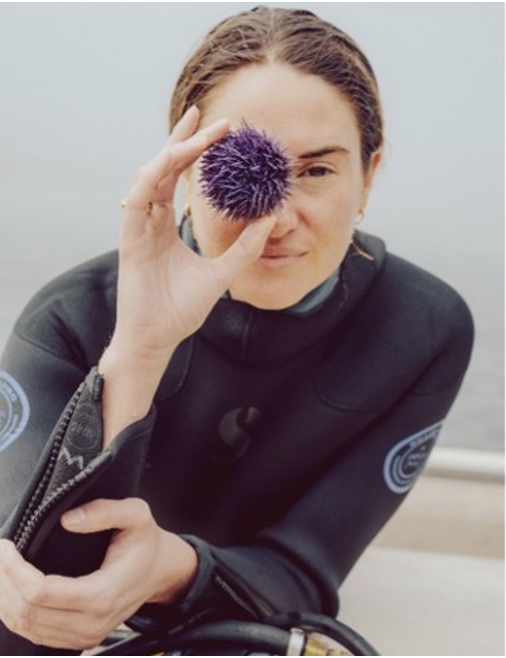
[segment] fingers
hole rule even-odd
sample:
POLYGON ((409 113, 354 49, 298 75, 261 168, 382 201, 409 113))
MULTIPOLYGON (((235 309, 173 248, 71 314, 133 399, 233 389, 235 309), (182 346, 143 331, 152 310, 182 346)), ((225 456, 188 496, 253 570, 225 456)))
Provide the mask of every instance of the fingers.
POLYGON ((227 119, 222 119, 195 133, 199 115, 197 108, 190 108, 173 130, 172 134, 159 154, 139 170, 137 177, 127 197, 126 209, 144 209, 149 202, 162 200, 166 202, 172 202, 177 178, 181 172, 197 159, 209 145, 221 137, 228 131, 229 123, 227 119), (163 191, 163 199, 159 198, 163 191))
POLYGON ((142 499, 131 498, 120 500, 108 500, 102 499, 96 500, 66 513, 61 518, 62 525, 69 531, 83 534, 113 529, 124 530, 130 530, 139 528, 151 522, 152 518, 149 506, 142 499))
MULTIPOLYGON (((152 531, 146 526, 154 524, 148 505, 140 499, 126 499, 121 501, 98 500, 70 511, 61 521, 67 529, 79 532, 94 532, 107 529, 133 530, 116 535, 132 538, 122 550, 117 550, 115 558, 109 560, 109 567, 78 578, 68 578, 56 575, 45 575, 26 561, 19 553, 12 542, 0 539, 0 618, 11 631, 24 637, 35 643, 56 647, 80 649, 93 647, 114 627, 133 613, 145 599, 143 589, 138 595, 139 584, 145 586, 146 578, 135 575, 135 567, 141 566, 145 574, 149 574, 152 567, 153 550, 152 531), (139 556, 139 549, 133 550, 140 543, 139 538, 143 539, 143 560, 139 556)), ((152 593, 148 588, 147 595, 152 593)))
POLYGON ((72 610, 75 587, 75 582, 71 579, 53 576, 46 576, 22 558, 12 542, 0 540, 0 618, 11 631, 24 637, 36 644, 46 644, 52 646, 72 646, 72 642, 66 645, 61 643, 66 630, 81 621, 82 615, 72 610), (60 584, 65 583, 63 589, 60 584), (60 610, 66 606, 67 610, 60 610))
POLYGON ((42 638, 45 644, 62 647, 87 648, 97 645, 101 639, 107 635, 111 628, 115 627, 116 623, 112 621, 117 603, 112 584, 106 579, 97 577, 97 571, 89 575, 77 578, 70 578, 50 575, 46 577, 44 595, 33 601, 27 600, 25 604, 25 619, 29 619, 29 631, 42 638))
POLYGON ((19 605, 26 604, 34 606, 44 606, 57 608, 62 607, 64 602, 71 609, 79 609, 79 601, 76 596, 75 580, 59 576, 46 576, 23 558, 11 542, 1 540, 2 548, 0 552, 0 568, 5 578, 5 587, 12 587, 12 606, 16 605, 15 600, 19 598, 19 605))
POLYGON ((183 115, 174 127, 167 141, 167 144, 177 143, 179 141, 186 139, 196 131, 200 117, 200 113, 196 105, 192 105, 183 115))
POLYGON ((39 590, 43 586, 44 574, 38 570, 32 565, 24 560, 12 542, 5 540, 0 540, 0 569, 8 581, 25 594, 29 598, 36 598, 39 594, 39 590))
POLYGON ((247 226, 242 232, 238 238, 229 248, 225 253, 213 260, 217 278, 226 289, 233 281, 239 273, 243 269, 257 260, 261 255, 268 237, 275 225, 277 220, 276 215, 268 215, 247 226))
MULTIPOLYGON (((188 167, 214 142, 224 136, 229 129, 228 119, 222 119, 195 133, 199 118, 199 110, 193 106, 185 114, 175 127, 165 145, 158 155, 138 170, 137 175, 124 203, 126 215, 123 227, 123 236, 127 241, 141 238, 148 224, 147 219, 157 225, 168 220, 167 211, 171 211, 176 187, 179 176, 188 167)), ((173 233, 176 233, 175 222, 172 222, 173 233)))

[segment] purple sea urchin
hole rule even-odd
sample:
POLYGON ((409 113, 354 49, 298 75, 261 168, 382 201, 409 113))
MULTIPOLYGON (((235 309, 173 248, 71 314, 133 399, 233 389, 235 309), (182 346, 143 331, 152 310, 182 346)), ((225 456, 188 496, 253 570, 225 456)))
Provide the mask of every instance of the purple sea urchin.
POLYGON ((227 217, 233 220, 242 219, 249 222, 274 211, 289 194, 291 168, 289 159, 278 142, 269 137, 264 133, 244 124, 240 128, 230 132, 208 149, 202 157, 200 181, 204 193, 209 203, 218 210, 226 213, 227 217))

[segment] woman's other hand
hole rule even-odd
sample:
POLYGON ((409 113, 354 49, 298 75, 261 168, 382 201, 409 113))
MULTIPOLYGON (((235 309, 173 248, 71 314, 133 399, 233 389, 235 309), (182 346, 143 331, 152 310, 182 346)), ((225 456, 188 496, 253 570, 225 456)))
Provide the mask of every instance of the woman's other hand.
POLYGON ((116 529, 102 566, 94 573, 78 578, 70 578, 54 575, 46 576, 23 559, 11 542, 0 539, 0 618, 9 629, 34 643, 53 647, 80 650, 89 649, 97 645, 115 628, 131 616, 146 602, 168 603, 177 599, 192 582, 197 568, 197 557, 193 548, 178 536, 163 530, 156 524, 146 503, 139 499, 97 500, 62 516, 62 523, 67 530, 78 533, 88 533, 111 529, 116 529))

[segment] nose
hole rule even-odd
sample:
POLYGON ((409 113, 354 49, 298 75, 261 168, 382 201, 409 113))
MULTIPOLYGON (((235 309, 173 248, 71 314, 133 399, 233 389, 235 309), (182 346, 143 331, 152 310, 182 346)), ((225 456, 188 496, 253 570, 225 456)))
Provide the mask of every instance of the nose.
POLYGON ((290 232, 295 229, 298 223, 298 217, 295 207, 286 199, 280 208, 275 213, 277 220, 269 236, 270 239, 278 239, 283 237, 290 232))

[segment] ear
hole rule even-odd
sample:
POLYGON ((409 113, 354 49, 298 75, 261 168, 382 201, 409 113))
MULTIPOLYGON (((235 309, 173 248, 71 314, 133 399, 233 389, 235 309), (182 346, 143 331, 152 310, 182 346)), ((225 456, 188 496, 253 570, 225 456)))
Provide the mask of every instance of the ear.
POLYGON ((376 151, 372 153, 368 169, 364 174, 364 178, 361 203, 361 208, 365 208, 367 204, 369 194, 372 187, 375 175, 382 160, 383 156, 383 151, 381 148, 376 151))

